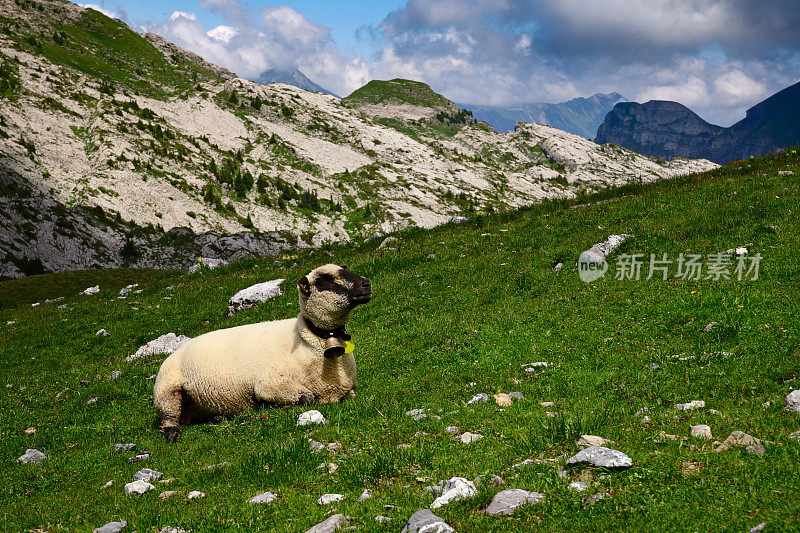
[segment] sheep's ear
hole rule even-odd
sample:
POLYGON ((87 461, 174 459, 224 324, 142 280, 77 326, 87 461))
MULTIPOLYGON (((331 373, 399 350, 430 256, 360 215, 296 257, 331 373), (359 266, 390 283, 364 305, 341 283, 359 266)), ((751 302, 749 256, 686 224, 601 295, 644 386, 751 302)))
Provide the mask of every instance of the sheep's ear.
POLYGON ((310 283, 307 276, 303 276, 298 282, 298 288, 299 292, 305 296, 310 295, 311 291, 310 283))
POLYGON ((349 267, 346 265, 341 265, 340 268, 342 268, 344 270, 349 270, 349 267))

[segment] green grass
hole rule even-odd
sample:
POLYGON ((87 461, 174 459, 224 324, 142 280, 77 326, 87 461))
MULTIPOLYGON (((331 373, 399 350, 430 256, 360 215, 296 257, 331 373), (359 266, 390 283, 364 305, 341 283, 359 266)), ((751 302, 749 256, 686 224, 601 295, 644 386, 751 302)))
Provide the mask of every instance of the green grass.
POLYGON ((435 92, 426 84, 421 82, 398 78, 391 80, 372 80, 343 99, 342 102, 348 105, 390 103, 394 104, 401 103, 426 107, 451 107, 451 102, 443 96, 435 92))
MULTIPOLYGON (((561 201, 425 231, 403 233, 397 250, 376 250, 378 242, 306 252, 283 262, 297 268, 273 268, 272 261, 251 259, 195 275, 165 273, 140 282, 143 293, 117 300, 117 286, 135 278, 116 274, 116 286, 97 272, 103 292, 97 297, 76 294, 92 280, 64 287, 66 310, 47 304, 0 311, 0 522, 5 530, 88 531, 111 520, 126 519, 132 531, 157 531, 168 524, 196 531, 303 531, 329 514, 315 500, 328 491, 347 495, 332 508, 349 516, 361 531, 398 531, 411 514, 434 500, 415 479, 499 474, 509 487, 545 492, 546 503, 521 509, 512 517, 489 517, 481 513, 498 488, 479 484, 480 496, 436 510, 460 532, 598 530, 745 531, 763 521, 774 531, 799 530, 800 444, 786 436, 800 428, 800 419, 782 409, 784 395, 798 386, 800 274, 799 177, 776 174, 787 167, 800 174, 797 150, 781 158, 763 157, 699 175, 648 185, 633 185, 571 202, 561 201), (357 398, 319 408, 330 422, 322 428, 296 428, 301 406, 246 413, 221 423, 189 426, 180 444, 164 444, 149 397, 162 356, 124 362, 142 343, 169 331, 194 336, 220 328, 296 315, 295 281, 312 268, 332 260, 373 279, 374 301, 356 310, 348 328, 354 337, 359 375, 357 398), (619 253, 712 253, 747 244, 763 257, 758 281, 616 281, 611 275, 590 285, 581 283, 574 264, 580 252, 614 232, 634 234, 619 253), (602 435, 634 460, 633 468, 603 477, 596 471, 587 494, 572 493, 556 473, 562 461, 514 469, 510 466, 526 458, 556 458, 577 452, 575 441, 582 433, 602 435), (762 458, 737 449, 715 454, 712 444, 694 439, 657 443, 659 432, 688 437, 690 424, 709 423, 717 440, 738 429, 770 442, 762 458), (227 319, 226 300, 241 287, 276 277, 286 278, 284 295, 227 319), (122 488, 142 466, 155 469, 176 480, 140 498, 125 497, 122 488), (494 403, 465 406, 473 393, 522 391, 526 398, 501 411, 494 403), (149 460, 132 464, 112 444, 131 441, 153 453, 149 460), (486 436, 467 447, 443 432, 449 424, 486 436), (206 499, 160 501, 156 495, 163 490, 205 491, 206 499), (343 450, 313 456, 306 443, 310 439, 342 442, 343 450), (13 461, 28 448, 38 448, 50 457, 40 465, 19 465, 13 461), (248 506, 247 499, 267 489, 280 495, 271 505, 248 506), (708 408, 679 414, 672 406, 695 399, 705 400, 708 408), (413 422, 404 412, 421 407, 442 418, 413 422), (521 364, 545 360, 553 366, 530 375, 522 371, 521 364), (611 496, 584 509, 582 497, 602 491, 611 496), (326 476, 315 469, 322 461, 338 463, 339 471, 326 476), (650 408, 652 421, 644 426, 633 414, 642 407, 650 408), (366 486, 376 497, 360 505, 356 499, 366 486), (696 474, 681 473, 685 460, 700 466, 696 474), (396 518, 386 526, 373 521, 379 513, 396 518), (712 320, 720 325, 708 334, 700 330, 712 320), (203 467, 223 462, 231 465, 213 472, 203 467), (556 258, 566 263, 559 273, 550 268, 556 258), (112 333, 108 339, 93 335, 101 327, 112 333), (108 380, 113 369, 123 372, 119 380, 108 380)), ((60 275, 33 278, 25 294, 38 296, 37 278, 52 287, 60 275)))

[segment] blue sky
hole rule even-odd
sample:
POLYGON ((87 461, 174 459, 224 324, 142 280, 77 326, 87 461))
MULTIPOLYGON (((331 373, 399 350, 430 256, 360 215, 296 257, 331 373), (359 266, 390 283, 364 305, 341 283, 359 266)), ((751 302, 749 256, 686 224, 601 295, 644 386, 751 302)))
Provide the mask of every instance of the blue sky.
POLYGON ((493 0, 420 0, 326 1, 301 0, 282 2, 231 0, 88 0, 115 14, 137 31, 152 31, 244 77, 253 78, 268 68, 299 69, 316 83, 343 96, 372 79, 408 78, 422 81, 454 101, 469 104, 507 105, 531 102, 558 102, 579 96, 616 91, 632 101, 673 100, 683 103, 711 122, 726 126, 744 117, 746 109, 800 79, 800 3, 796 0, 771 0, 754 6, 752 0, 493 0))

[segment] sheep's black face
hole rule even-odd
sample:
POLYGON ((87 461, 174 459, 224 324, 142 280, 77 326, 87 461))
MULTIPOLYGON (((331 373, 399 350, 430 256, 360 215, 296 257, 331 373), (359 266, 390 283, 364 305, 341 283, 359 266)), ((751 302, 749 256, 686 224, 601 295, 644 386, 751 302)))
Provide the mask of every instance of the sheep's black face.
POLYGON ((347 266, 341 266, 330 264, 316 269, 298 281, 298 287, 300 294, 300 305, 304 315, 319 326, 333 328, 344 325, 349 317, 349 312, 358 305, 366 303, 372 298, 371 284, 369 280, 350 271, 347 266))

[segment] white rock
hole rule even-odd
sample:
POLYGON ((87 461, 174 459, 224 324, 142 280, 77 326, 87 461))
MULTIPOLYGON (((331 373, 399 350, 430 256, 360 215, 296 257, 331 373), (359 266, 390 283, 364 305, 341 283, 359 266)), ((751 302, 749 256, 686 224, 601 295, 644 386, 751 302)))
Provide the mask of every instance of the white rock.
POLYGON ((118 443, 114 445, 116 451, 128 451, 133 449, 137 446, 136 445, 135 443, 118 443))
POLYGON ((512 515, 516 509, 524 505, 539 503, 544 500, 544 494, 520 489, 508 489, 497 493, 490 504, 486 509, 486 513, 490 515, 512 515))
POLYGON ((397 242, 397 238, 392 236, 389 236, 384 239, 378 247, 379 249, 383 249, 387 247, 389 245, 393 243, 397 242))
POLYGON ((441 518, 428 509, 424 509, 414 513, 409 519, 401 533, 455 533, 455 529, 450 526, 441 518))
POLYGON ((117 370, 111 372, 110 377, 111 380, 115 380, 119 378, 121 376, 121 372, 117 370))
POLYGON ((127 297, 133 288, 138 287, 138 284, 130 284, 120 290, 119 296, 123 298, 127 297))
POLYGON ((82 293, 82 294, 87 295, 91 295, 99 293, 99 285, 94 286, 86 288, 82 293))
POLYGON ((163 475, 162 473, 148 468, 144 468, 136 472, 133 476, 133 480, 137 481, 141 480, 147 482, 160 479, 163 475))
POLYGON ((449 426, 445 428, 445 432, 449 434, 455 435, 456 434, 459 432, 459 427, 457 426, 449 426))
POLYGON ((463 444, 469 444, 483 438, 483 435, 471 433, 472 432, 465 432, 465 433, 456 438, 459 438, 463 444))
POLYGON ((454 216, 450 218, 450 222, 453 223, 463 223, 468 221, 469 220, 467 217, 461 216, 454 216))
POLYGON ((335 502, 340 501, 344 499, 344 495, 335 493, 327 493, 329 494, 324 494, 316 501, 320 505, 329 505, 335 502))
POLYGON ((420 420, 427 417, 427 415, 424 411, 424 409, 415 409, 405 412, 406 416, 410 416, 413 420, 420 420))
POLYGON ((227 261, 220 259, 216 258, 198 257, 195 264, 191 265, 188 270, 189 273, 193 273, 203 268, 209 269, 213 269, 218 267, 228 265, 227 261))
POLYGON ((800 390, 794 390, 787 395, 785 399, 784 404, 786 410, 791 412, 800 413, 800 390))
POLYGON ((683 411, 693 410, 705 407, 706 403, 702 400, 694 400, 687 403, 679 404, 674 405, 676 410, 683 411))
POLYGON ((570 489, 577 492, 582 492, 588 489, 588 485, 584 482, 580 481, 575 481, 569 484, 569 489, 570 489))
POLYGON ((440 507, 454 501, 465 499, 477 495, 477 489, 471 481, 461 477, 454 477, 447 481, 443 489, 442 495, 434 500, 430 507, 432 509, 440 507))
POLYGON ((326 420, 322 414, 322 413, 317 410, 310 410, 300 414, 297 421, 297 426, 303 426, 315 424, 325 424, 326 420))
POLYGON ((171 332, 164 334, 140 347, 133 355, 127 357, 126 361, 133 361, 147 356, 163 354, 170 354, 177 350, 181 345, 190 340, 188 336, 180 335, 171 332))
POLYGON ((523 367, 524 371, 528 373, 532 373, 536 371, 537 368, 545 368, 549 366, 550 366, 550 364, 546 362, 535 362, 529 364, 523 365, 523 367))
POLYGON ((47 458, 45 454, 35 449, 27 449, 23 455, 16 459, 17 462, 24 463, 39 463, 47 458))
POLYGON ((109 480, 109 481, 105 483, 102 487, 103 488, 107 488, 112 486, 114 482, 113 480, 109 480))
POLYGON ((467 405, 471 405, 477 403, 483 402, 487 402, 488 400, 488 394, 484 393, 478 393, 480 394, 475 394, 467 403, 467 405))
POLYGON ((696 425, 691 426, 691 436, 697 438, 710 439, 712 438, 712 434, 710 426, 702 424, 696 425))
POLYGON ((101 329, 97 331, 95 335, 97 336, 108 337, 110 336, 110 332, 109 334, 105 329, 101 329))
POLYGON ((195 490, 196 491, 192 491, 187 494, 187 499, 196 499, 203 498, 207 495, 204 492, 195 490))
POLYGON ((364 489, 364 490, 358 499, 359 503, 363 502, 373 497, 372 491, 369 489, 364 489))
POLYGON ((284 279, 277 279, 256 284, 241 290, 229 299, 228 314, 229 317, 241 310, 247 309, 274 297, 282 294, 280 286, 284 279))
POLYGON ((124 491, 126 495, 135 495, 139 496, 142 495, 150 490, 154 489, 154 486, 146 481, 142 480, 139 480, 128 483, 124 486, 124 491))
POLYGON ((92 533, 119 533, 127 528, 127 521, 119 521, 117 522, 110 522, 100 527, 94 529, 92 533))
POLYGON ((269 503, 275 500, 278 496, 271 492, 264 492, 260 493, 248 500, 248 504, 258 504, 269 503))
POLYGON ((346 522, 346 517, 342 514, 336 514, 313 526, 304 533, 332 533, 343 528, 346 522))
POLYGON ((576 445, 583 448, 593 446, 604 446, 608 444, 612 443, 612 441, 598 436, 592 435, 582 435, 576 443, 576 445))
POLYGON ((632 460, 624 453, 609 448, 597 446, 592 446, 582 450, 575 455, 569 458, 566 462, 566 466, 575 466, 583 464, 590 464, 598 467, 611 469, 622 468, 628 468, 632 466, 632 460))
POLYGON ((800 431, 796 431, 788 435, 789 438, 798 441, 800 441, 800 431))

